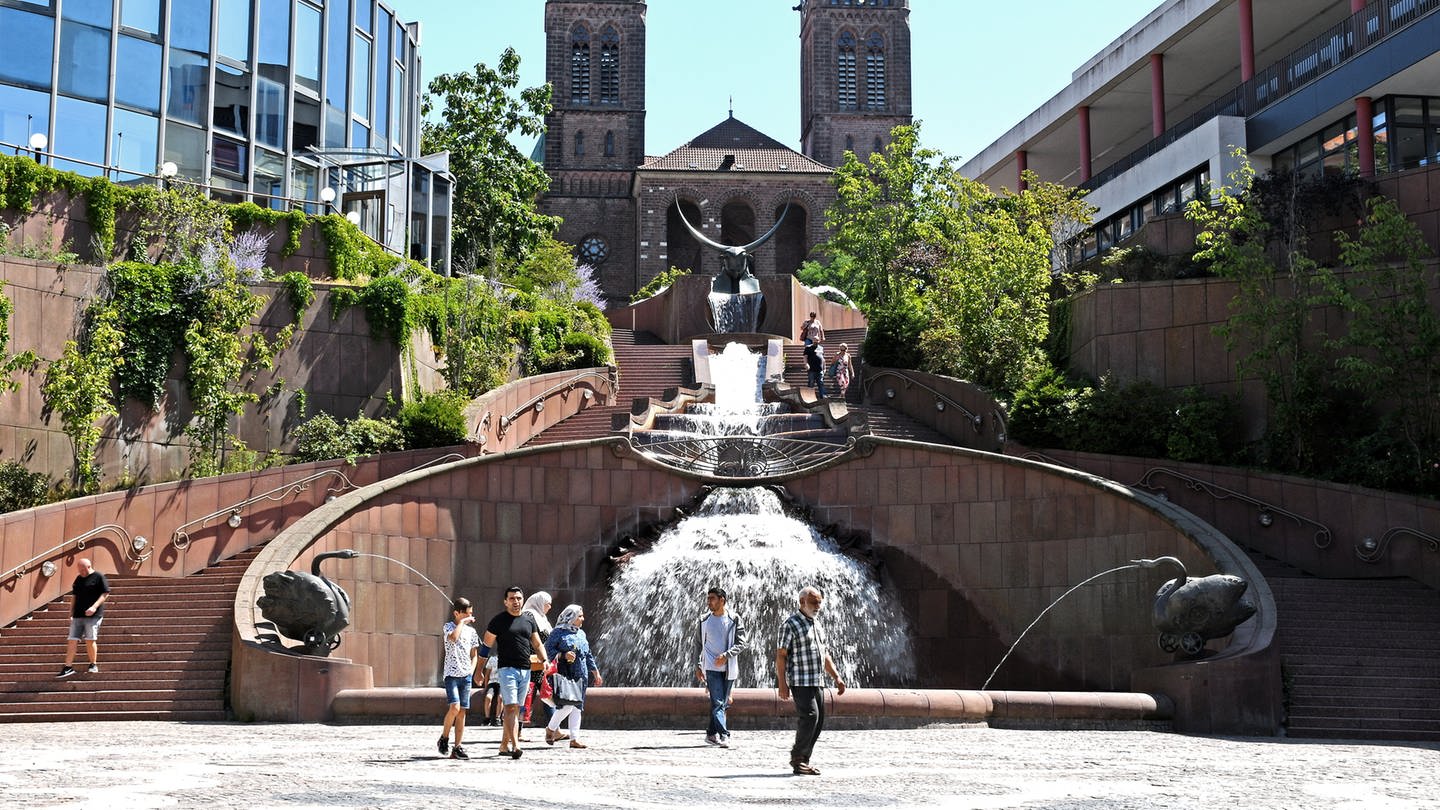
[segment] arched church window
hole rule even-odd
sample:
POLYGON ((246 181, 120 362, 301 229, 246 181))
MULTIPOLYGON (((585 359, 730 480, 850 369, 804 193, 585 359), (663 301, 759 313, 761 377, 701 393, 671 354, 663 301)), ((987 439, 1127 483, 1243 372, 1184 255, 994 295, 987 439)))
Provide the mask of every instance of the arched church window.
POLYGON ((866 40, 866 108, 870 110, 882 110, 886 107, 885 45, 884 40, 879 32, 872 32, 866 40))
POLYGON ((620 100, 619 61, 620 38, 616 28, 607 24, 601 33, 600 69, 600 104, 618 104, 620 100))
POLYGON ((574 136, 574 155, 579 158, 585 154, 584 139, 584 131, 577 131, 574 136))
POLYGON ((572 29, 571 40, 570 90, 571 104, 590 104, 591 63, 590 56, 590 33, 583 25, 578 24, 572 29))
POLYGON ((615 154, 615 137, 613 131, 607 131, 605 135, 604 144, 604 155, 607 157, 613 157, 615 154))
POLYGON ((856 37, 851 31, 843 31, 840 36, 837 45, 837 99, 839 110, 853 110, 857 108, 856 65, 856 37))
POLYGON ((579 247, 579 257, 582 263, 597 266, 605 262, 609 254, 608 244, 604 238, 598 234, 590 234, 583 238, 579 247))

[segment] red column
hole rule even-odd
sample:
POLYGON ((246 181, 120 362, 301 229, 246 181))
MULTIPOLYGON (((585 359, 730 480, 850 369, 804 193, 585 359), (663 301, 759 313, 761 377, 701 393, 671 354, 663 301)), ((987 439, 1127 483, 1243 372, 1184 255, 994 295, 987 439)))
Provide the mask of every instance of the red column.
POLYGON ((1360 177, 1373 178, 1375 173, 1374 133, 1373 126, 1373 106, 1371 97, 1363 96, 1355 98, 1355 103, 1357 123, 1357 138, 1359 169, 1360 177))
POLYGON ((1163 54, 1150 54, 1150 61, 1151 69, 1152 131, 1154 137, 1158 137, 1165 132, 1165 102, 1163 54))
POLYGON ((1024 178, 1024 174, 1028 168, 1028 152, 1022 149, 1016 151, 1015 155, 1017 167, 1017 190, 1022 191, 1026 190, 1028 186, 1024 178))
MULTIPOLYGON (((1238 0, 1241 82, 1247 81, 1254 77, 1255 65, 1254 35, 1252 5, 1253 0, 1238 0)), ((1360 0, 1352 0, 1352 3, 1360 0)))
POLYGON ((1352 14, 1357 13, 1363 10, 1367 3, 1367 0, 1351 0, 1350 6, 1352 14))
POLYGON ((1088 105, 1082 105, 1077 108, 1078 115, 1080 164, 1079 169, 1081 183, 1088 181, 1092 175, 1092 156, 1090 122, 1090 109, 1088 105))

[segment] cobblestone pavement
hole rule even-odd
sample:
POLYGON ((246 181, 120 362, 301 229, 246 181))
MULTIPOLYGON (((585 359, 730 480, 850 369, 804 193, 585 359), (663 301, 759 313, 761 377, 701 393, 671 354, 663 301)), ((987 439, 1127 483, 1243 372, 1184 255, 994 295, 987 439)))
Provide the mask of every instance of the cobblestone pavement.
POLYGON ((133 722, 120 723, 0 725, 0 794, 8 808, 258 807, 599 808, 859 807, 1078 808, 1440 808, 1440 746, 1432 744, 1339 744, 1273 739, 1196 737, 1145 731, 1029 731, 947 726, 907 730, 826 731, 812 760, 822 776, 792 777, 787 764, 790 734, 778 731, 737 731, 732 749, 708 748, 700 731, 588 731, 585 750, 545 746, 541 729, 529 729, 522 759, 497 758, 498 728, 469 728, 469 761, 442 759, 434 748, 439 726, 350 726, 133 722))

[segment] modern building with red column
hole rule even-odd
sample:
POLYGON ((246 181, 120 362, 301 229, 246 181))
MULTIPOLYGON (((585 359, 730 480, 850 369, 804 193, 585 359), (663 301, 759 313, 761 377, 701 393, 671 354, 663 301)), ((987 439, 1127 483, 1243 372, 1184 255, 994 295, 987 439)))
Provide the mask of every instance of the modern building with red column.
POLYGON ((1237 165, 1233 150, 1243 147, 1256 169, 1283 168, 1314 175, 1343 172, 1382 175, 1440 162, 1440 0, 1166 0, 1074 71, 1069 85, 966 163, 961 172, 996 189, 1013 184, 1019 155, 1042 180, 1082 186, 1097 209, 1096 227, 1082 250, 1092 256, 1130 235, 1152 216, 1176 210, 1208 184, 1223 184, 1237 165))

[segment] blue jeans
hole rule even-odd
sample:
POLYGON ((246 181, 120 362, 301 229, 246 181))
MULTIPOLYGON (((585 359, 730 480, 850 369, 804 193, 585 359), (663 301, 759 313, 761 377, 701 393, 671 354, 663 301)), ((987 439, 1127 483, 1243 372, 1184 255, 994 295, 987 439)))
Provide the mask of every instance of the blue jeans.
POLYGON ((729 736, 726 713, 731 691, 734 682, 728 679, 726 671, 714 671, 706 669, 705 673, 706 685, 711 703, 710 714, 707 734, 729 736))
POLYGON ((444 685, 447 697, 447 703, 453 705, 457 704, 463 709, 469 709, 472 684, 471 676, 467 675, 456 677, 447 675, 444 679, 444 685))

